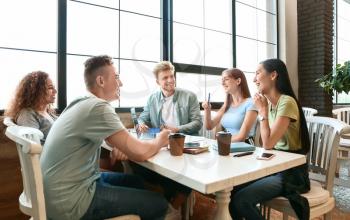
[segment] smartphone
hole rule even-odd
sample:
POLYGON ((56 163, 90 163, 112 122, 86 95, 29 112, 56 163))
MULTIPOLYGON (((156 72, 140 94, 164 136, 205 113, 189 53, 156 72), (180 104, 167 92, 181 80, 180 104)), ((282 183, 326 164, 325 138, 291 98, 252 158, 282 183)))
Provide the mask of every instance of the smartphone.
POLYGON ((276 154, 268 153, 263 153, 257 157, 257 159, 264 160, 268 160, 274 157, 275 155, 276 154))
POLYGON ((255 152, 253 151, 248 151, 250 152, 238 153, 240 154, 236 154, 232 157, 240 157, 253 154, 255 152))

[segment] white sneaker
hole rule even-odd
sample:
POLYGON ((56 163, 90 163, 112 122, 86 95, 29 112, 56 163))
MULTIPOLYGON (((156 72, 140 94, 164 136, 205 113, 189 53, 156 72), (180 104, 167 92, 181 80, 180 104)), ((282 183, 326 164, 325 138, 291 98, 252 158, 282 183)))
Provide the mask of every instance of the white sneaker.
POLYGON ((166 216, 165 215, 165 220, 181 220, 181 208, 178 210, 174 208, 173 208, 171 204, 169 204, 166 216))

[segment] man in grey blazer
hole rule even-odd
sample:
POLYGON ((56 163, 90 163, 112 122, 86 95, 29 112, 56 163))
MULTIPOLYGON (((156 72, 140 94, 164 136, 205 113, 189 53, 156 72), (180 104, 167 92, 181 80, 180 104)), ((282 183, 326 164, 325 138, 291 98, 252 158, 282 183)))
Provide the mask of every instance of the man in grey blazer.
POLYGON ((168 61, 162 61, 156 65, 153 71, 156 78, 156 81, 160 88, 161 89, 150 95, 146 105, 138 120, 139 124, 139 131, 143 133, 147 131, 150 127, 157 128, 166 128, 170 130, 174 133, 180 132, 181 133, 193 135, 197 135, 202 126, 202 122, 200 112, 200 108, 198 100, 196 96, 193 92, 175 87, 174 66, 168 61))

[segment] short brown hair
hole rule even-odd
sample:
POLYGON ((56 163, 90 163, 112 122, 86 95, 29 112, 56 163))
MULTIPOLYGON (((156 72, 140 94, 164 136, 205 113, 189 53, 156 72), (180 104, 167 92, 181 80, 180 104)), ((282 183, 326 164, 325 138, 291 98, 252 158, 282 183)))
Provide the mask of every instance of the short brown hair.
POLYGON ((153 73, 155 76, 157 80, 158 78, 159 73, 163 71, 167 71, 169 70, 174 73, 175 72, 175 68, 171 62, 167 61, 162 61, 160 62, 155 66, 153 70, 153 73))
POLYGON ((84 74, 84 80, 87 88, 90 89, 95 85, 95 81, 97 76, 99 73, 99 68, 110 65, 114 65, 113 64, 112 58, 106 55, 102 55, 100 56, 96 56, 92 57, 85 61, 84 66, 85 67, 84 74))

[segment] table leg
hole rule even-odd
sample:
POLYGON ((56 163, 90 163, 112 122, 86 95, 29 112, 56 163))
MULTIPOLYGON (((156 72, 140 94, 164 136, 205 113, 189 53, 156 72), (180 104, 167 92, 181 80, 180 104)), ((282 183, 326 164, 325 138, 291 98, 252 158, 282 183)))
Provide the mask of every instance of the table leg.
POLYGON ((231 192, 233 188, 234 187, 231 187, 226 189, 215 193, 216 197, 217 208, 216 211, 214 219, 217 220, 232 220, 232 219, 229 212, 229 205, 231 192))

